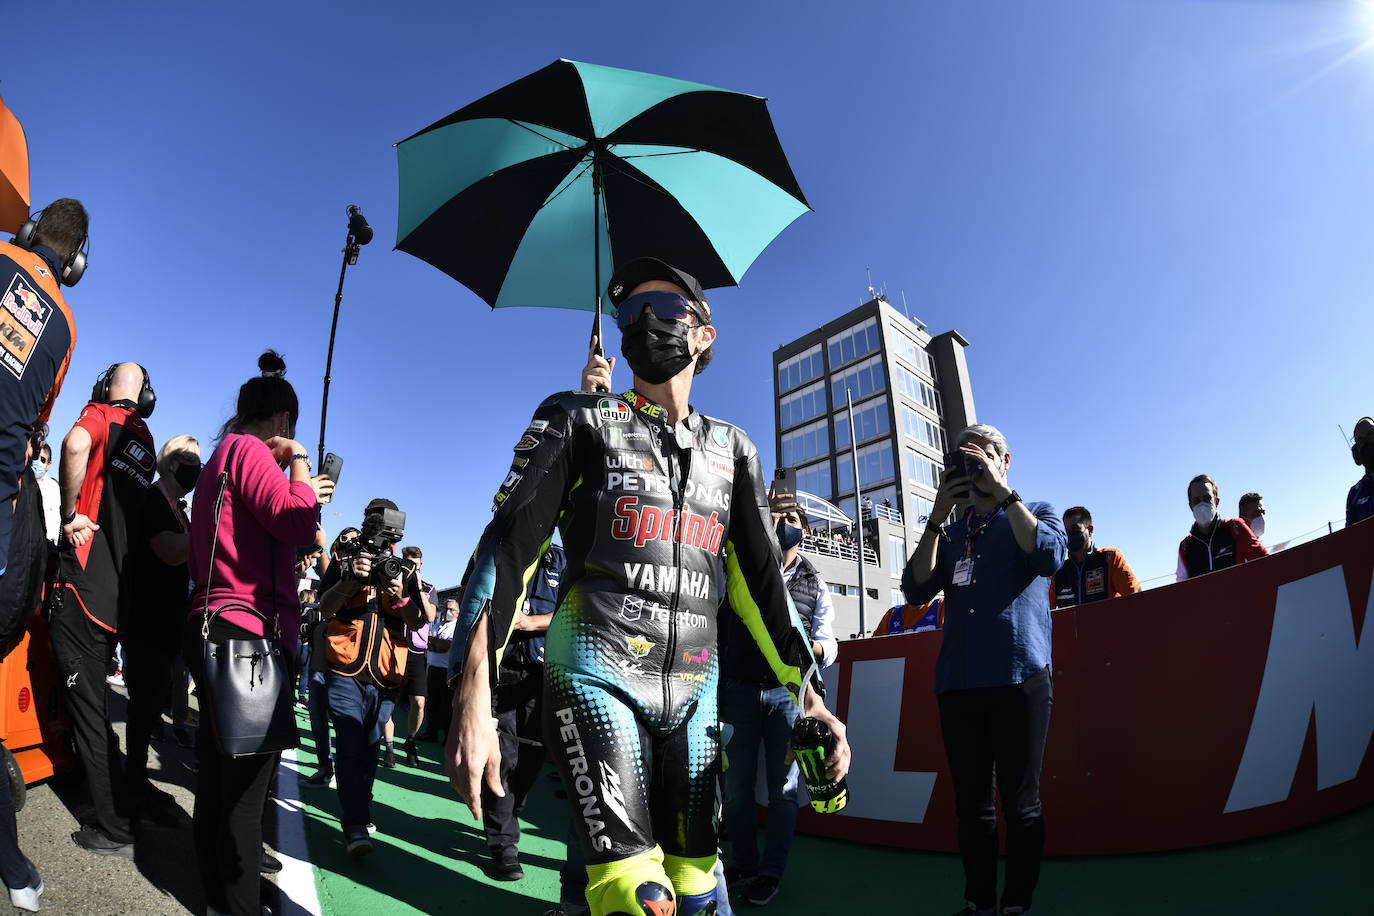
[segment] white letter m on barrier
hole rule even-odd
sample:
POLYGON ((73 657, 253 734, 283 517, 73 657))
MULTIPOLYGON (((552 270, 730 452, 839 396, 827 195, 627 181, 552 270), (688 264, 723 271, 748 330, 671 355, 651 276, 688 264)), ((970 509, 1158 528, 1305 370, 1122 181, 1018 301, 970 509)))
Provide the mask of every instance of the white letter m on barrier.
MULTIPOLYGON (((1278 588, 1271 640, 1256 709, 1241 763, 1225 808, 1227 813, 1284 801, 1289 796, 1311 717, 1316 714, 1317 789, 1325 789, 1356 778, 1374 730, 1374 639, 1366 638, 1357 643, 1342 567, 1335 567, 1278 588)), ((1362 632, 1367 637, 1374 632, 1374 589, 1370 591, 1362 632)))

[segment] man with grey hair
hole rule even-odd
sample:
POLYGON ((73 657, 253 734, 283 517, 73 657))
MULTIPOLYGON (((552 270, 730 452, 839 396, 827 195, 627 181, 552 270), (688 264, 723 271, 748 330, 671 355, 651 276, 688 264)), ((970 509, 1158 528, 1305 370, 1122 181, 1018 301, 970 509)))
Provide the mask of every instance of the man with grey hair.
POLYGON ((1027 503, 1006 483, 1011 455, 1004 436, 992 426, 981 424, 964 428, 956 437, 956 450, 949 455, 929 521, 903 575, 903 590, 909 604, 922 604, 945 591, 945 621, 935 677, 943 738, 955 793, 959 845, 965 874, 965 906, 956 916, 991 916, 998 912, 997 881, 998 832, 993 782, 1001 796, 1007 828, 1007 868, 1000 913, 1027 914, 1038 878, 1045 833, 1038 788, 1051 704, 1051 625, 1047 582, 1066 558, 1066 533, 1056 509, 1044 502, 1027 503))

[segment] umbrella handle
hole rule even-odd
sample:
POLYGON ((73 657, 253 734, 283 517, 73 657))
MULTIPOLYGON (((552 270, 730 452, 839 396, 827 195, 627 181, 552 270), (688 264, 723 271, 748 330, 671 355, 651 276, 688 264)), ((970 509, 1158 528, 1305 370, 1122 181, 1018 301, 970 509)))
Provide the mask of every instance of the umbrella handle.
MULTIPOLYGON (((594 313, 592 336, 590 343, 595 342, 594 353, 595 356, 604 358, 605 352, 602 342, 601 327, 601 303, 600 296, 597 296, 597 308, 594 313)), ((603 391, 609 391, 605 388, 599 387, 598 390, 603 391)))

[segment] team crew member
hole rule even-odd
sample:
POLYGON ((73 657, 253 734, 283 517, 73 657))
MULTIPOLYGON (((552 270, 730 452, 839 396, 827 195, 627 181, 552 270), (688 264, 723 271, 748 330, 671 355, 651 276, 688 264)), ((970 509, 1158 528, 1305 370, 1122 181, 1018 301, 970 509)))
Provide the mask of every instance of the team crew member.
MULTIPOLYGON (((88 218, 84 207, 76 200, 64 198, 47 207, 36 221, 26 222, 13 242, 0 242, 0 366, 0 515, 0 575, 7 571, 13 518, 23 470, 36 455, 29 455, 30 436, 47 420, 62 385, 76 339, 74 318, 63 297, 58 283, 75 284, 86 264, 81 250, 87 235, 88 218), (79 262, 80 271, 68 271, 79 262)), ((6 602, 16 600, 13 576, 0 580, 0 591, 6 602)), ((42 550, 40 545, 20 545, 30 551, 42 550)), ((16 566, 25 572, 25 563, 16 566)))
POLYGON ((743 431, 697 412, 688 404, 692 378, 709 361, 715 333, 701 287, 693 278, 655 259, 641 258, 620 266, 608 287, 635 387, 619 397, 575 392, 556 394, 541 405, 516 447, 512 468, 496 496, 495 517, 482 536, 467 585, 452 659, 461 671, 447 753, 451 782, 479 817, 482 780, 499 796, 500 741, 492 720, 492 692, 528 579, 557 525, 568 560, 546 646, 545 731, 571 801, 588 866, 587 900, 594 915, 674 911, 681 916, 715 911, 717 832, 714 815, 718 769, 716 619, 721 597, 717 574, 724 559, 729 597, 778 680, 808 714, 823 719, 837 737, 832 776, 847 772, 849 752, 843 725, 823 706, 814 656, 783 582, 756 450, 743 431))
POLYGON ((1092 541, 1093 527, 1091 514, 1084 506, 1074 506, 1064 512, 1063 520, 1067 536, 1068 558, 1051 579, 1049 605, 1051 609, 1069 607, 1140 592, 1140 582, 1119 550, 1111 548, 1097 548, 1092 541))
POLYGON ((95 853, 133 858, 133 836, 125 810, 118 747, 108 716, 105 670, 118 632, 127 620, 130 592, 124 585, 124 567, 130 552, 138 508, 153 477, 156 450, 144 418, 151 414, 156 399, 145 371, 136 362, 112 365, 95 384, 91 399, 64 441, 60 471, 64 542, 50 620, 53 649, 62 675, 77 754, 83 764, 94 803, 95 823, 73 834, 75 843, 95 853))
POLYGON ((1259 542, 1247 524, 1242 519, 1223 519, 1218 516, 1219 490, 1216 483, 1210 476, 1203 474, 1193 478, 1188 487, 1189 504, 1196 522, 1180 544, 1178 553, 1177 582, 1266 556, 1268 552, 1259 542))

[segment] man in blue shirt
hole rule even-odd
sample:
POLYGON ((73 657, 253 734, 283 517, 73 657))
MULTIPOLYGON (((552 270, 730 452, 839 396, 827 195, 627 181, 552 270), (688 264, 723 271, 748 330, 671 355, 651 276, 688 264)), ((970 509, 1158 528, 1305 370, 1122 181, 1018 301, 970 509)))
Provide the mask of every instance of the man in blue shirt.
POLYGON ((1363 466, 1366 473, 1349 491, 1346 510, 1346 527, 1374 516, 1374 419, 1365 416, 1357 422, 1354 431, 1354 442, 1352 446, 1352 456, 1356 464, 1363 466))
POLYGON ((993 916, 997 911, 998 832, 994 799, 994 773, 1007 824, 1007 862, 1001 914, 1027 914, 1038 877, 1045 836, 1038 786, 1051 703, 1051 627, 1047 580, 1066 560, 1066 534, 1058 513, 1046 502, 1027 503, 1005 482, 1011 456, 1005 439, 996 428, 979 423, 958 433, 926 528, 903 574, 903 588, 908 604, 923 604, 943 589, 945 595, 943 639, 935 674, 942 732, 955 793, 959 844, 966 876, 965 907, 955 916, 993 916), (957 510, 952 523, 940 527, 957 510))

